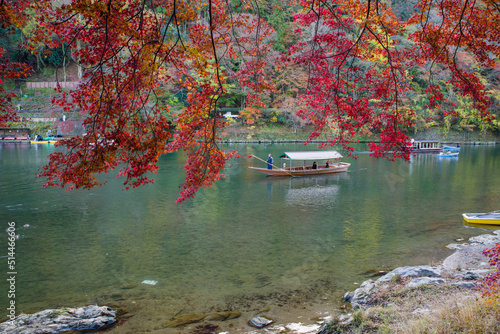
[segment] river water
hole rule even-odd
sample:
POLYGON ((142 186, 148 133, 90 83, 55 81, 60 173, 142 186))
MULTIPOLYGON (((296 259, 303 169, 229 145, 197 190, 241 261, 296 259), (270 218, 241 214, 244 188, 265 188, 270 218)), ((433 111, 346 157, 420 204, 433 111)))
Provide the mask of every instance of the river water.
MULTIPOLYGON (((175 203, 183 177, 184 156, 180 153, 162 157, 155 184, 124 192, 121 182, 108 175, 109 182, 106 186, 90 190, 69 191, 41 188, 43 181, 34 177, 37 171, 47 160, 47 155, 55 150, 54 146, 6 143, 0 145, 0 223, 6 230, 9 222, 15 222, 19 237, 16 241, 16 308, 18 312, 29 312, 56 307, 100 303, 124 306, 134 316, 111 332, 118 333, 190 333, 197 324, 181 329, 164 329, 165 322, 179 314, 221 311, 240 311, 243 315, 238 319, 218 323, 219 328, 235 334, 252 330, 245 324, 261 307, 270 307, 268 313, 279 324, 294 322, 309 324, 338 307, 345 292, 353 290, 372 273, 400 266, 437 263, 452 252, 444 247, 456 240, 484 233, 482 229, 464 227, 461 216, 462 212, 484 212, 500 209, 500 146, 463 146, 459 158, 439 158, 435 155, 414 156, 411 163, 370 158, 364 144, 357 145, 358 159, 348 157, 342 160, 352 163, 348 173, 295 178, 266 176, 248 168, 265 164, 245 157, 252 154, 264 158, 271 152, 279 164, 278 155, 284 151, 315 150, 314 145, 275 144, 269 145, 230 145, 225 148, 238 150, 244 158, 230 160, 225 171, 226 177, 182 204, 175 203), (155 285, 142 283, 146 280, 153 281, 155 285)), ((0 238, 2 275, 7 277, 7 234, 0 238)), ((6 279, 0 279, 0 306, 4 311, 9 303, 6 279)))

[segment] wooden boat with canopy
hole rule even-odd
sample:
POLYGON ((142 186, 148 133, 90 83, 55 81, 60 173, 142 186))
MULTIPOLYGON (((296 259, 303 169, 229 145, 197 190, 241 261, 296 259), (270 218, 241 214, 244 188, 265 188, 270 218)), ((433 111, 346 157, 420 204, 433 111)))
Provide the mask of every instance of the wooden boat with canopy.
POLYGON ((278 157, 281 158, 281 168, 274 165, 272 169, 253 167, 248 167, 254 170, 270 175, 277 176, 291 176, 314 175, 335 173, 342 172, 346 172, 351 164, 339 161, 342 156, 338 151, 303 151, 301 152, 285 152, 278 157), (313 168, 313 162, 316 162, 316 168, 313 168), (330 162, 327 168, 326 162, 330 162))

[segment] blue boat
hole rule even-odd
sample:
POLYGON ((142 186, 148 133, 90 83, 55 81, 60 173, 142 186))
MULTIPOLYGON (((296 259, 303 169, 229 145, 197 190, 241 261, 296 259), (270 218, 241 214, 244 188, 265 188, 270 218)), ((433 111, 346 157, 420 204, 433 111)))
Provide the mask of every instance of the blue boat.
POLYGON ((444 151, 449 152, 447 151, 454 152, 458 152, 460 151, 460 147, 459 145, 455 146, 447 146, 443 145, 443 147, 444 151))
POLYGON ((446 153, 444 152, 442 152, 436 155, 439 157, 458 157, 459 153, 460 152, 451 152, 447 151, 446 153))

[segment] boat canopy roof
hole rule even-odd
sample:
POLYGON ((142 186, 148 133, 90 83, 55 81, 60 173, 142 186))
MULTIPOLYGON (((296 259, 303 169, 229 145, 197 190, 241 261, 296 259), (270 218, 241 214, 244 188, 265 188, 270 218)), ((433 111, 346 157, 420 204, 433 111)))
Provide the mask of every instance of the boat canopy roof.
POLYGON ((278 157, 293 160, 319 160, 338 159, 343 157, 339 152, 335 151, 303 151, 299 152, 285 152, 278 157))
POLYGON ((439 143, 439 141, 437 140, 416 140, 412 139, 411 142, 427 143, 439 143))

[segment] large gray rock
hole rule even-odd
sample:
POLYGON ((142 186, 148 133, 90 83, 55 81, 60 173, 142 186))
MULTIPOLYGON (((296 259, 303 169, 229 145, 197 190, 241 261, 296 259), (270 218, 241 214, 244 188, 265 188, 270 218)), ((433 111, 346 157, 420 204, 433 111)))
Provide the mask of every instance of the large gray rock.
POLYGON ((499 231, 495 231, 494 234, 486 234, 470 238, 468 243, 458 244, 454 244, 447 246, 448 248, 455 249, 455 252, 444 260, 443 265, 444 268, 449 270, 470 269, 485 269, 490 268, 487 257, 481 253, 485 250, 493 247, 498 243, 500 243, 499 231))
POLYGON ((445 283, 445 280, 441 278, 431 277, 419 277, 414 279, 413 279, 407 284, 405 285, 408 287, 417 287, 421 285, 434 284, 441 284, 445 283))
POLYGON ((78 308, 73 308, 51 309, 32 314, 22 314, 17 316, 13 319, 0 324, 0 332, 6 334, 54 334, 66 331, 75 330, 82 330, 97 329, 116 322, 116 314, 114 310, 106 306, 91 305, 78 308))
POLYGON ((363 282, 360 287, 353 292, 349 292, 344 295, 344 300, 350 303, 354 310, 370 304, 372 300, 372 295, 376 290, 378 286, 384 283, 390 282, 397 277, 420 277, 424 276, 428 278, 431 277, 441 277, 442 267, 424 266, 419 266, 409 267, 411 266, 400 267, 393 270, 375 281, 371 280, 372 279, 363 282))
POLYGON ((462 281, 458 282, 452 282, 451 284, 458 287, 466 289, 472 289, 476 288, 476 283, 475 283, 471 281, 463 282, 465 281, 462 281))
POLYGON ((476 271, 467 271, 463 276, 463 280, 469 280, 467 281, 478 280, 482 280, 484 277, 480 272, 476 271))
POLYGON ((403 277, 417 277, 421 276, 432 277, 441 277, 441 268, 439 267, 427 266, 416 266, 412 267, 408 266, 402 267, 397 268, 388 273, 377 280, 378 283, 383 283, 392 281, 396 276, 403 277))
POLYGON ((371 295, 373 291, 376 287, 376 283, 371 280, 364 281, 358 289, 351 293, 346 293, 344 296, 344 300, 351 303, 351 306, 355 309, 359 308, 363 305, 368 305, 371 300, 371 295))

